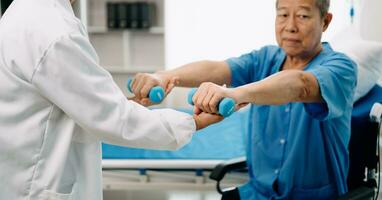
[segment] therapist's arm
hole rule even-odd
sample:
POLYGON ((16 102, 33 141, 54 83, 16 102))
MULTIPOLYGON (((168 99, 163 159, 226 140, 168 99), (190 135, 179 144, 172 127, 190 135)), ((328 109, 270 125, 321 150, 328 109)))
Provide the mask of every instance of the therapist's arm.
POLYGON ((223 120, 224 118, 221 116, 220 115, 203 112, 196 114, 193 115, 194 121, 195 119, 196 130, 204 129, 205 128, 212 124, 214 124, 223 120))
POLYGON ((51 103, 52 108, 60 109, 72 120, 89 134, 98 140, 113 144, 141 148, 174 150, 179 148, 189 142, 196 129, 204 127, 221 120, 220 116, 208 114, 202 114, 194 116, 181 112, 169 109, 162 109, 150 110, 132 101, 127 100, 120 89, 113 80, 112 76, 97 63, 97 57, 93 48, 89 42, 84 36, 75 34, 61 37, 45 51, 35 69, 30 81, 42 97, 47 98, 47 103, 51 103))
POLYGON ((200 61, 198 62, 194 62, 180 67, 173 70, 165 71, 161 71, 154 74, 142 73, 137 74, 134 78, 132 85, 132 89, 136 97, 136 101, 144 105, 149 105, 149 100, 150 99, 146 98, 151 88, 155 86, 159 85, 165 88, 167 95, 175 86, 182 87, 198 87, 201 83, 206 82, 212 82, 219 85, 224 85, 222 84, 231 85, 231 72, 227 63, 223 61, 200 61))

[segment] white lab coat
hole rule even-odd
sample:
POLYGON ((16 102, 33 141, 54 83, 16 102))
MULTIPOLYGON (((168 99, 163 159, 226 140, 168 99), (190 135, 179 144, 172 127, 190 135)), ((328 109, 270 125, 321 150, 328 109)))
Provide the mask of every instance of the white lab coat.
POLYGON ((151 111, 133 102, 128 101, 112 79, 111 75, 98 65, 98 58, 88 39, 85 29, 79 20, 75 18, 69 0, 15 0, 0 22, 0 199, 13 200, 23 199, 62 200, 70 199, 93 200, 102 199, 101 156, 101 141, 134 147, 164 149, 177 149, 189 141, 196 128, 192 116, 168 109, 151 111))

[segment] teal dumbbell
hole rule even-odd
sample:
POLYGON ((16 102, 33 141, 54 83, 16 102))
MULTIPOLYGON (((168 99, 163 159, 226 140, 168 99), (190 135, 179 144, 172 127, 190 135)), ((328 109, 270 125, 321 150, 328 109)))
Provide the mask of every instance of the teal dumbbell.
MULTIPOLYGON (((219 114, 223 116, 224 117, 228 117, 235 111, 235 107, 236 103, 235 102, 232 98, 224 98, 219 102, 218 106, 218 110, 219 114)), ((192 88, 188 95, 188 102, 190 105, 194 105, 193 101, 192 99, 197 90, 197 88, 192 88)))
MULTIPOLYGON (((154 103, 158 103, 162 102, 165 97, 165 92, 163 88, 159 86, 158 86, 151 88, 151 90, 149 92, 149 97, 150 101, 154 103)), ((127 88, 129 92, 133 93, 132 89, 131 88, 131 84, 133 80, 131 77, 127 82, 127 88)))

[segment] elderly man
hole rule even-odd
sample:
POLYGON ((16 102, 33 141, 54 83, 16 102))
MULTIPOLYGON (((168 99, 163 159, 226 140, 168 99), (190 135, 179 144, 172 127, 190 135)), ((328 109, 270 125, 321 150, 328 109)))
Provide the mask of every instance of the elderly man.
POLYGON ((201 85, 193 98, 196 113, 202 112, 217 113, 216 106, 223 97, 232 97, 240 107, 246 104, 251 104, 248 128, 249 132, 247 153, 250 181, 222 198, 225 199, 331 199, 347 192, 346 180, 348 169, 348 153, 347 149, 350 133, 350 122, 354 90, 356 83, 356 64, 343 54, 333 51, 328 43, 321 43, 321 38, 331 22, 332 14, 328 12, 330 0, 278 0, 276 5, 277 13, 275 26, 278 46, 267 46, 237 58, 232 58, 225 61, 204 61, 192 63, 171 71, 162 72, 155 74, 138 74, 133 84, 133 89, 142 104, 150 103, 146 97, 149 89, 155 85, 161 85, 169 91, 175 86, 195 87, 201 85), (218 85, 230 85, 237 88, 229 89, 218 85))

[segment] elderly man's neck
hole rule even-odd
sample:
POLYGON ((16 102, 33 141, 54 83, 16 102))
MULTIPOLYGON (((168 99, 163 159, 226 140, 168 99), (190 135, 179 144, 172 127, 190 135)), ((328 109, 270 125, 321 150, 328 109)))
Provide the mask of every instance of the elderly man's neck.
POLYGON ((320 54, 323 48, 321 43, 319 44, 315 50, 310 53, 294 56, 287 55, 287 57, 282 67, 282 70, 292 69, 303 70, 314 58, 320 54))

